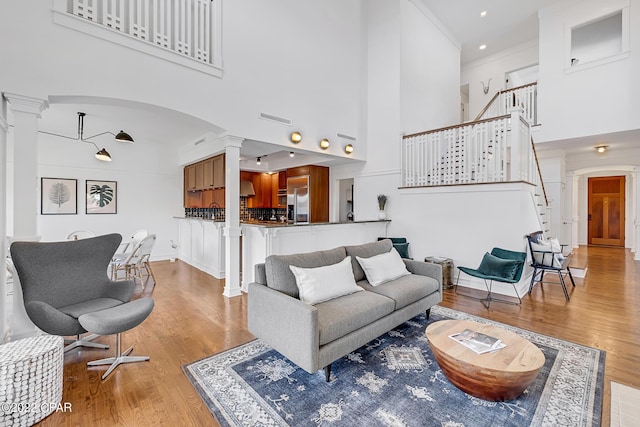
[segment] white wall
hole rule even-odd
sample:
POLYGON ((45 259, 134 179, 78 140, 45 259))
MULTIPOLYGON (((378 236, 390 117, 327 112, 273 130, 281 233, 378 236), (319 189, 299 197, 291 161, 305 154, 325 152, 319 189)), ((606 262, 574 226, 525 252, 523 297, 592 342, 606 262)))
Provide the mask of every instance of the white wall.
MULTIPOLYGON (((51 2, 27 1, 0 3, 0 39, 15 41, 0 44, 0 55, 3 65, 0 69, 0 90, 45 99, 50 95, 83 95, 130 100, 168 108, 214 123, 234 135, 288 145, 289 127, 259 119, 259 112, 265 112, 293 120, 295 127, 317 146, 316 140, 338 132, 358 137, 361 84, 361 0, 330 0, 319 2, 308 0, 277 0, 266 2, 258 0, 226 1, 223 10, 223 51, 224 73, 219 79, 52 23, 51 2)), ((341 147, 335 147, 336 153, 342 153, 341 147)), ((358 150, 351 156, 358 158, 358 150)))
MULTIPOLYGON (((531 185, 516 183, 476 186, 466 186, 444 187, 403 190, 401 197, 402 208, 389 209, 390 222, 388 235, 395 237, 407 237, 410 244, 409 249, 411 258, 422 260, 427 256, 436 256, 452 258, 455 266, 464 266, 475 268, 479 265, 485 252, 490 252, 493 247, 499 247, 510 250, 526 252, 524 235, 540 229, 532 195, 533 189, 531 185)), ((483 284, 463 275, 460 283, 473 287, 484 288, 483 284)), ((514 294, 511 285, 497 285, 493 289, 499 293, 514 294)))
POLYGON ((452 64, 460 64, 460 51, 448 37, 432 22, 433 18, 424 14, 412 2, 404 2, 401 6, 401 21, 402 19, 400 58, 400 109, 402 133, 409 134, 452 125, 458 124, 460 100, 459 91, 459 65, 452 68, 452 64))
POLYGON ((538 63, 538 45, 537 40, 523 44, 487 58, 467 64, 461 69, 461 85, 469 84, 469 119, 473 120, 491 100, 497 92, 506 88, 505 75, 509 72, 536 64, 538 63), (488 93, 484 95, 482 81, 485 85, 491 77, 488 93))
POLYGON ((377 218, 377 194, 388 194, 387 212, 391 218, 395 210, 411 209, 399 195, 400 175, 400 155, 401 133, 422 131, 457 123, 459 115, 459 47, 447 34, 443 33, 430 13, 417 8, 412 2, 401 0, 375 0, 366 2, 367 48, 367 74, 368 90, 366 102, 367 163, 349 168, 340 168, 340 177, 354 177, 354 211, 356 220, 369 220, 377 218))
POLYGON ((77 230, 91 230, 97 234, 120 233, 125 241, 135 230, 144 229, 157 236, 156 244, 152 253, 153 260, 175 257, 175 251, 171 249, 170 240, 177 242, 177 227, 173 216, 185 214, 182 208, 182 170, 175 161, 177 150, 166 146, 149 147, 149 142, 134 144, 109 144, 109 150, 113 158, 112 162, 102 162, 94 158, 95 147, 91 144, 65 140, 47 135, 40 135, 38 143, 38 178, 47 177, 77 179, 78 189, 77 193, 78 215, 38 215, 38 229, 43 241, 64 240, 69 232, 77 230), (85 214, 85 183, 86 179, 117 181, 117 214, 85 214))
POLYGON ((567 34, 571 27, 587 22, 630 4, 630 15, 631 47, 640 40, 640 27, 634 25, 640 18, 640 0, 586 0, 581 2, 565 3, 561 6, 552 7, 540 13, 540 43, 539 120, 543 125, 537 136, 536 142, 550 141, 640 128, 640 112, 634 107, 640 94, 640 86, 636 77, 640 69, 638 53, 632 50, 610 62, 592 66, 584 64, 574 67, 567 66, 570 40, 567 34))

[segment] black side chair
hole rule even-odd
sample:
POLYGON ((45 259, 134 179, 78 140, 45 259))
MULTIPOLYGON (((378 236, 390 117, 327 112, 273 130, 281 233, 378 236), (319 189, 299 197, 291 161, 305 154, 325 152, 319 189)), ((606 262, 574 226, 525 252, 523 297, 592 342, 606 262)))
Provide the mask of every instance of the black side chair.
POLYGON ((378 237, 378 241, 387 239, 392 241, 393 246, 398 252, 402 258, 409 259, 414 259, 409 257, 409 253, 408 248, 409 244, 406 238, 402 237, 378 237))
MULTIPOLYGON (((122 239, 118 233, 91 238, 59 242, 14 242, 10 248, 12 258, 23 292, 25 309, 32 322, 43 331, 53 335, 66 336, 79 335, 88 332, 100 335, 117 334, 117 357, 88 363, 89 365, 106 364, 112 365, 103 376, 103 380, 120 363, 148 360, 150 358, 128 356, 131 349, 121 353, 120 344, 120 333, 136 326, 148 317, 154 306, 153 298, 141 298, 130 302, 136 284, 132 280, 115 282, 107 276, 107 268, 122 239)), ((71 343, 75 346, 87 344, 71 343)))
POLYGON ((562 247, 567 246, 562 244, 560 251, 549 249, 541 250, 540 241, 543 236, 543 231, 537 231, 526 236, 531 257, 531 265, 534 269, 531 280, 529 290, 530 294, 536 281, 542 283, 545 271, 552 271, 558 275, 565 297, 568 302, 570 299, 565 282, 564 277, 568 276, 573 287, 575 287, 575 283, 570 268, 571 256, 564 256, 562 253, 562 247), (535 279, 539 273, 539 279, 535 279))
POLYGON ((483 279, 487 288, 487 296, 483 298, 478 298, 488 310, 492 301, 496 301, 518 305, 522 302, 515 286, 520 280, 526 258, 526 253, 507 250, 496 247, 492 249, 491 253, 486 253, 477 269, 460 266, 456 282, 456 292, 461 271, 471 276, 483 279), (511 301, 493 297, 492 290, 492 285, 493 281, 505 283, 511 283, 518 298, 518 303, 511 301))

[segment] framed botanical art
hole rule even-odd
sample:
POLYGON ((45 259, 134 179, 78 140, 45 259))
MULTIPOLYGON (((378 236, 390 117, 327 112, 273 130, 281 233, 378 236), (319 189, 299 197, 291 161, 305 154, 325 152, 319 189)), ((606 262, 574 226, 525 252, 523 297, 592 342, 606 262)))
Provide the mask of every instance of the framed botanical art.
POLYGON ((86 214, 117 214, 117 181, 86 180, 86 214))
POLYGON ((73 215, 77 214, 77 179, 51 178, 41 178, 41 215, 73 215))

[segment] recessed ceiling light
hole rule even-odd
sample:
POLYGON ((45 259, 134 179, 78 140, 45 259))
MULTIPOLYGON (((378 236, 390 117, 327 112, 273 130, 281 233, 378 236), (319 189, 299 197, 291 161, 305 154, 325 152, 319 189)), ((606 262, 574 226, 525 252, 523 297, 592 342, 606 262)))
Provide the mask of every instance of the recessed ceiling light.
POLYGON ((487 46, 484 44, 483 44, 479 46, 479 49, 482 50, 486 49, 487 46))
POLYGON ((480 14, 481 17, 485 17, 487 15, 487 11, 485 10, 486 11, 482 11, 480 14))

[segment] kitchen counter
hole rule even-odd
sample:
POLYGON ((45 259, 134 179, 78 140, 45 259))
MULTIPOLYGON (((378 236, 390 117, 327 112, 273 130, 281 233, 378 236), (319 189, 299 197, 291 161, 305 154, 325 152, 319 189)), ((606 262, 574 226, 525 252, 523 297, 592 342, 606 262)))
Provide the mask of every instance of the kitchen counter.
POLYGON ((355 245, 375 241, 380 237, 386 237, 389 220, 371 220, 372 221, 336 222, 301 224, 287 224, 261 221, 241 223, 242 235, 242 263, 243 267, 242 282, 242 288, 246 293, 249 283, 253 282, 255 277, 254 266, 265 261, 269 255, 282 255, 330 249, 340 246, 355 245))

